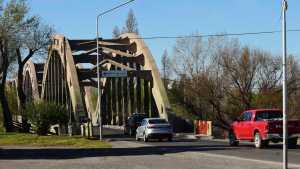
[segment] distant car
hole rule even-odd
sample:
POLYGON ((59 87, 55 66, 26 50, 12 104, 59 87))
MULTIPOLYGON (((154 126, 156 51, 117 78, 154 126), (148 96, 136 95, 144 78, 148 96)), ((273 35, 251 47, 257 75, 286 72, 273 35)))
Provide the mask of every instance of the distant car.
MULTIPOLYGON (((253 141, 256 148, 261 148, 269 145, 270 141, 277 143, 283 140, 282 131, 282 119, 283 115, 281 110, 275 109, 256 109, 252 110, 248 110, 243 112, 240 117, 235 120, 231 125, 229 133, 229 144, 232 146, 237 146, 240 141, 253 141)), ((288 120, 288 143, 290 148, 297 148, 297 141, 300 134, 300 120, 288 120)))
POLYGON ((167 141, 172 141, 173 136, 173 132, 172 127, 165 119, 159 118, 145 118, 142 122, 140 126, 137 128, 136 133, 136 140, 138 141, 141 139, 146 142, 149 140, 147 139, 158 139, 160 140, 165 138, 169 140, 167 141))
POLYGON ((124 134, 128 134, 128 135, 132 136, 134 135, 136 130, 141 123, 144 118, 146 118, 148 117, 144 114, 139 113, 135 113, 128 117, 128 118, 125 124, 124 129, 124 134))

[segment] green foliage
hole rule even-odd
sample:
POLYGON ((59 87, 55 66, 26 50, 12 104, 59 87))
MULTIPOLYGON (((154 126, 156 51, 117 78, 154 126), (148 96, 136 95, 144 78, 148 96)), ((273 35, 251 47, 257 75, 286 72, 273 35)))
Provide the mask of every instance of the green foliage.
MULTIPOLYGON (((17 92, 15 86, 9 85, 7 85, 6 88, 5 94, 7 98, 8 104, 9 107, 12 114, 13 115, 15 116, 18 115, 18 107, 17 96, 17 92)), ((0 110, 0 132, 3 131, 4 131, 3 124, 3 110, 1 105, 0 110)))
POLYGON ((65 124, 68 122, 68 114, 66 109, 64 106, 58 105, 54 103, 37 102, 35 103, 30 103, 26 105, 26 113, 28 118, 34 129, 38 135, 46 135, 49 131, 51 125, 60 124, 60 125, 65 124))
POLYGON ((3 116, 1 112, 0 115, 0 132, 4 132, 5 130, 3 124, 3 116))
POLYGON ((16 61, 16 51, 15 49, 19 47, 23 41, 24 33, 30 26, 35 25, 38 19, 38 17, 34 16, 28 17, 29 8, 27 5, 26 0, 10 0, 4 6, 2 2, 0 2, 3 10, 0 10, 0 35, 1 39, 0 40, 6 43, 7 51, 7 56, 2 56, 8 58, 8 65, 6 66, 9 66, 14 62, 16 61))
POLYGON ((3 123, 3 114, 2 105, 0 108, 0 132, 3 132, 4 130, 4 129, 3 126, 4 128, 3 123))
POLYGON ((196 114, 192 112, 194 110, 189 109, 187 106, 183 105, 180 99, 179 98, 181 97, 176 97, 176 93, 173 91, 168 91, 168 95, 172 109, 172 110, 176 115, 185 119, 191 120, 191 121, 199 119, 200 117, 196 114))
POLYGON ((96 110, 98 98, 97 88, 92 88, 91 91, 91 101, 90 99, 93 110, 94 112, 96 110))
POLYGON ((13 85, 9 86, 7 86, 6 89, 6 95, 10 110, 13 116, 19 115, 18 108, 17 93, 16 87, 13 85))
MULTIPOLYGON (((37 17, 28 17, 28 11, 29 7, 27 5, 26 0, 15 0, 5 1, 1 0, 0 3, 0 44, 1 51, 0 56, 3 62, 0 70, 3 74, 1 82, 1 85, 6 85, 7 75, 13 71, 9 69, 16 60, 16 49, 20 47, 23 40, 21 39, 29 26, 35 23, 37 17)), ((6 119, 4 121, 6 122, 5 126, 8 131, 12 131, 12 126, 10 125, 12 120, 12 116, 9 107, 6 103, 7 102, 7 98, 4 93, 4 87, 1 87, 1 94, 0 101, 6 105, 1 105, 3 109, 2 113, 5 114, 6 119)))
POLYGON ((5 9, 4 8, 3 15, 6 19, 7 18, 11 19, 12 21, 17 23, 22 21, 25 16, 28 12, 28 8, 25 0, 12 0, 8 2, 5 9))

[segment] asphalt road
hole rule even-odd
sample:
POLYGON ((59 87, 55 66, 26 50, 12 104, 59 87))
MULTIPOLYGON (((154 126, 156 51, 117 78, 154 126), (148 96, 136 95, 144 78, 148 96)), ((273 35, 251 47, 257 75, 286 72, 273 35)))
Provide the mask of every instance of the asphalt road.
MULTIPOLYGON (((193 152, 197 151, 206 152, 212 154, 229 156, 243 158, 247 159, 262 160, 277 162, 282 162, 282 144, 273 144, 271 143, 269 147, 262 149, 258 149, 254 148, 253 143, 247 142, 241 142, 239 146, 235 147, 229 146, 227 140, 201 140, 187 139, 175 138, 172 142, 153 140, 149 142, 135 141, 135 138, 126 136, 116 130, 106 130, 107 137, 111 138, 111 140, 120 141, 127 141, 135 143, 143 144, 143 145, 159 149, 163 151, 170 152, 185 151, 185 152, 189 151, 193 152)), ((289 149, 288 154, 289 159, 289 163, 298 164, 300 165, 300 146, 299 143, 296 149, 289 149)))
MULTIPOLYGON (((44 148, 22 147, 0 147, 0 169, 51 169, 55 168, 60 169, 94 168, 121 169, 133 168, 134 169, 196 169, 200 168, 209 169, 274 169, 281 168, 281 145, 272 145, 266 149, 255 149, 252 145, 245 143, 238 147, 231 147, 227 145, 227 142, 221 141, 187 140, 177 138, 172 142, 159 142, 154 140, 146 143, 136 141, 132 138, 124 137, 119 131, 113 130, 105 130, 105 138, 112 143, 113 149, 77 149, 64 147, 58 148, 44 148)), ((289 151, 289 157, 290 167, 294 169, 300 169, 300 147, 289 151)))
MULTIPOLYGON (((162 147, 166 150, 177 150, 181 149, 187 151, 204 151, 213 154, 224 155, 229 156, 233 156, 250 159, 263 160, 279 162, 282 160, 282 145, 278 144, 271 145, 267 148, 261 149, 257 149, 250 143, 241 143, 241 145, 237 147, 230 147, 227 142, 221 141, 204 140, 190 141, 186 141, 176 140, 172 142, 161 142, 155 141, 147 143, 142 144, 150 145, 156 147, 162 147)), ((298 148, 289 150, 289 163, 300 164, 300 145, 298 148)))

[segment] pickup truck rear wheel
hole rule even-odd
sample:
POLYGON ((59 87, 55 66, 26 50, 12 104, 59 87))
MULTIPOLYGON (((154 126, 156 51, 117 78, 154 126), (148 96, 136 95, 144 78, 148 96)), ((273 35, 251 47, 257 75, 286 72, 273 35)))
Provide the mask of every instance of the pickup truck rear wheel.
POLYGON ((262 147, 267 146, 269 142, 267 141, 262 140, 262 139, 259 132, 256 132, 254 136, 254 144, 256 148, 264 148, 262 147))
POLYGON ((297 148, 297 142, 298 138, 297 137, 295 138, 289 139, 288 142, 288 148, 293 149, 297 148))
POLYGON ((234 132, 232 131, 230 131, 229 134, 229 145, 232 146, 238 146, 239 145, 239 141, 237 140, 234 132))

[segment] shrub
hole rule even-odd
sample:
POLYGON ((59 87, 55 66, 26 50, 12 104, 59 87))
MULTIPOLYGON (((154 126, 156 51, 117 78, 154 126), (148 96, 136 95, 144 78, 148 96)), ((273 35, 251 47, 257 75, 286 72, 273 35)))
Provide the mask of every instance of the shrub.
MULTIPOLYGON (((7 84, 5 93, 8 103, 8 105, 14 120, 15 120, 20 113, 18 111, 18 107, 17 94, 16 87, 13 85, 8 85, 7 84)), ((2 105, 0 103, 0 132, 4 132, 5 130, 4 125, 4 121, 2 105)))
POLYGON ((4 132, 5 130, 4 131, 3 120, 4 122, 3 117, 2 107, 0 107, 0 132, 4 132))
POLYGON ((60 105, 53 103, 40 102, 36 102, 34 103, 28 103, 26 106, 26 113, 30 123, 31 123, 34 131, 39 135, 46 135, 50 132, 49 131, 51 125, 60 124, 60 125, 65 124, 68 122, 68 114, 66 109, 65 106, 60 105))

